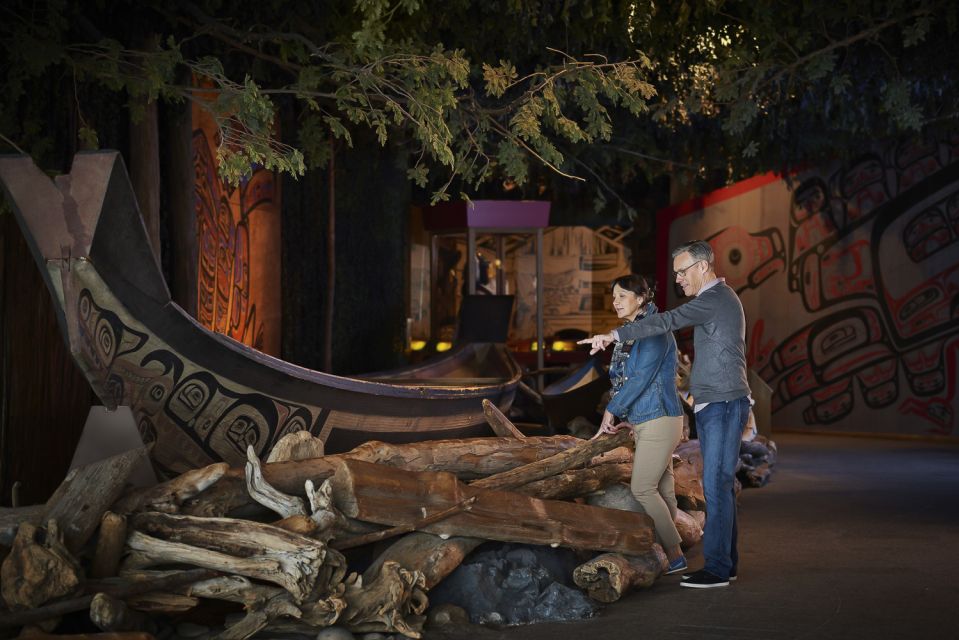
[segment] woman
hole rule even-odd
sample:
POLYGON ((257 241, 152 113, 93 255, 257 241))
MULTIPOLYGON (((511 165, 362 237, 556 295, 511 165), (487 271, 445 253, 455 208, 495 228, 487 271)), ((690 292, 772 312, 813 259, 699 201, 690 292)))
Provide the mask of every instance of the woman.
MULTIPOLYGON (((609 370, 612 384, 611 398, 606 408, 597 437, 602 433, 610 434, 629 426, 634 431, 635 451, 631 482, 632 492, 647 514, 653 519, 659 541, 666 553, 669 563, 666 575, 683 572, 688 566, 680 547, 681 539, 674 522, 677 507, 672 469, 672 454, 681 437, 683 427, 682 412, 676 386, 677 364, 677 348, 672 333, 636 341, 616 342, 609 370)), ((614 309, 618 317, 626 321, 623 326, 658 311, 652 301, 654 290, 641 275, 627 275, 614 280, 612 287, 614 309)))

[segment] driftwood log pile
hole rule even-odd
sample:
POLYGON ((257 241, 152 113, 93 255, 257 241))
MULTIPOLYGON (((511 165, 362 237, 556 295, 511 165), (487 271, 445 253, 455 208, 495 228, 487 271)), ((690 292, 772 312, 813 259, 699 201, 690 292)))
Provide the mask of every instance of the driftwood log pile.
MULTIPOLYGON (((214 635, 220 638, 247 638, 263 630, 311 633, 335 624, 356 632, 380 632, 420 638, 429 601, 428 592, 454 570, 473 549, 488 540, 568 547, 601 554, 575 570, 575 582, 599 602, 612 602, 630 590, 651 585, 666 565, 649 517, 628 505, 611 508, 586 503, 585 496, 614 491, 628 481, 632 462, 629 431, 587 442, 571 436, 524 437, 494 407, 486 406, 487 417, 500 437, 427 442, 399 445, 370 441, 345 454, 323 456, 321 445, 302 433, 281 442, 264 464, 250 452, 244 469, 222 463, 191 471, 147 489, 125 489, 130 470, 146 461, 146 450, 133 451, 71 472, 46 506, 0 510, 1 592, 0 635, 16 631, 50 632, 64 615, 88 611, 93 625, 107 633, 151 634, 161 614, 189 621, 191 612, 222 611, 244 612, 214 635), (361 573, 351 571, 347 555, 362 546, 375 558, 361 573)), ((694 448, 684 444, 673 459, 682 510, 676 520, 687 548, 700 539, 703 520, 701 460, 694 448)))

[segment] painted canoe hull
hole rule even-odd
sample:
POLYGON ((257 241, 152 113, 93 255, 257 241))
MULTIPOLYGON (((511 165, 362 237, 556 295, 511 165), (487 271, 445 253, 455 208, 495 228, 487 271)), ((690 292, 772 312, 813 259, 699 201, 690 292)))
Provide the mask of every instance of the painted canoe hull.
POLYGON ((593 356, 582 365, 565 376, 544 388, 542 394, 544 409, 551 428, 558 433, 568 433, 567 424, 579 415, 595 423, 601 416, 598 408, 601 397, 611 386, 609 378, 599 356, 593 356))
POLYGON ((222 460, 242 465, 248 444, 264 457, 281 436, 305 429, 324 440, 328 452, 343 451, 370 439, 401 442, 492 434, 485 422, 481 400, 488 399, 505 411, 512 402, 522 371, 502 344, 467 344, 440 361, 366 378, 345 378, 302 368, 264 354, 198 324, 172 300, 148 241, 125 167, 118 152, 78 153, 70 174, 51 180, 25 156, 0 156, 0 178, 56 304, 60 326, 74 358, 101 401, 108 407, 130 405, 145 441, 154 443, 152 458, 161 471, 171 474, 222 460))

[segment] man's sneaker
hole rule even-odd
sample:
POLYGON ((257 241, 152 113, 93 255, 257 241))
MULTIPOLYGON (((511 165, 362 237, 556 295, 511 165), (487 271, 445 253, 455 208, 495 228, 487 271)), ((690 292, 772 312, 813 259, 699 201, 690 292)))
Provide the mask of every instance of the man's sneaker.
POLYGON ((680 556, 680 557, 669 563, 668 568, 664 571, 663 575, 672 575, 687 570, 688 566, 687 562, 684 556, 680 556))
MULTIPOLYGON (((700 570, 693 573, 682 574, 681 579, 684 581, 690 579, 694 575, 702 572, 705 570, 700 570)), ((729 578, 730 583, 737 580, 737 569, 735 568, 730 571, 729 578)))
POLYGON ((682 581, 679 586, 693 588, 706 588, 723 587, 729 585, 729 580, 721 578, 705 570, 702 570, 689 575, 691 576, 687 579, 682 581))

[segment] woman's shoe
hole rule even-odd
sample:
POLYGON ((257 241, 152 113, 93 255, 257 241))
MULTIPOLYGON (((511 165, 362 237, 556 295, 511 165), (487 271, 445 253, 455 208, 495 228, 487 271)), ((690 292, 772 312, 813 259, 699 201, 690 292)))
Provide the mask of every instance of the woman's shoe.
POLYGON ((685 571, 688 567, 686 559, 684 556, 680 556, 680 557, 670 562, 666 570, 662 575, 671 575, 685 571))

